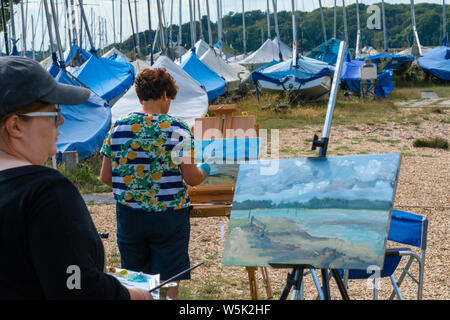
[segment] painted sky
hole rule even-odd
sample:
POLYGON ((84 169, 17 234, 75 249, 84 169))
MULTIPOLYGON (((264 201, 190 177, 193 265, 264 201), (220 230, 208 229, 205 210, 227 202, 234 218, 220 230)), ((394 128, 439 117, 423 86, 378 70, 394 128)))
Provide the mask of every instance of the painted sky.
POLYGON ((368 155, 333 157, 328 157, 323 160, 309 160, 305 158, 297 159, 280 159, 278 171, 273 175, 261 175, 261 166, 266 166, 268 162, 262 161, 257 164, 240 165, 234 201, 241 202, 247 200, 270 200, 275 203, 286 201, 294 201, 305 202, 315 197, 320 198, 361 199, 388 201, 392 201, 395 184, 399 167, 400 154, 386 154, 384 155, 368 155))

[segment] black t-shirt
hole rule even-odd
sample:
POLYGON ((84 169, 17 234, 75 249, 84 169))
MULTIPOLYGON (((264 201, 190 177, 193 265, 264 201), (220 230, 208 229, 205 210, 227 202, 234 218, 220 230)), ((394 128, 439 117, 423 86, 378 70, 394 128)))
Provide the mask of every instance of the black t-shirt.
POLYGON ((104 273, 104 252, 103 245, 87 208, 80 194, 74 185, 58 171, 41 166, 31 165, 0 171, 0 299, 130 299, 128 291, 117 279, 104 273))

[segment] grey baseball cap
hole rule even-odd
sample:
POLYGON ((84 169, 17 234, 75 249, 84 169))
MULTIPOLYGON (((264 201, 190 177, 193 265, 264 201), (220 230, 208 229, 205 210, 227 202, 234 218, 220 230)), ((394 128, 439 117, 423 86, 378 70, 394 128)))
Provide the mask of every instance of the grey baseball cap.
POLYGON ((66 105, 78 105, 84 103, 90 96, 90 90, 86 88, 73 86, 59 83, 37 62, 28 58, 13 56, 4 56, 0 58, 0 116, 9 113, 20 110, 24 106, 37 100, 50 103, 66 105))

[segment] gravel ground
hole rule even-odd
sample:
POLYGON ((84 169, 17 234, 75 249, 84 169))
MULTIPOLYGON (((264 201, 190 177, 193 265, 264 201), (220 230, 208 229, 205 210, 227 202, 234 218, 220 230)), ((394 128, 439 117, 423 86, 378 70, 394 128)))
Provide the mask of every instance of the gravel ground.
MULTIPOLYGON (((449 124, 435 119, 422 122, 418 125, 404 124, 387 124, 382 127, 364 125, 356 127, 332 127, 328 156, 358 154, 403 153, 402 160, 394 203, 394 208, 428 216, 429 221, 428 242, 426 257, 423 299, 428 300, 436 299, 445 300, 450 299, 450 275, 447 263, 450 261, 448 233, 449 229, 450 197, 448 186, 450 175, 449 166, 450 160, 449 151, 440 149, 420 148, 413 147, 414 139, 440 136, 449 139, 449 124)), ((224 235, 227 231, 228 221, 224 216, 212 218, 192 218, 190 249, 191 265, 204 261, 205 265, 192 272, 192 280, 182 283, 179 297, 187 299, 250 299, 247 273, 244 267, 221 267, 223 240, 219 225, 224 224, 224 235)), ((106 203, 98 204, 92 199, 87 203, 99 232, 109 232, 110 237, 104 241, 109 265, 120 267, 120 257, 116 243, 115 205, 106 203)), ((317 155, 317 151, 310 151, 312 137, 315 132, 321 137, 322 126, 297 129, 285 129, 279 131, 281 158, 291 158, 317 155)), ((350 280, 348 291, 351 299, 371 299, 372 291, 365 280, 350 280)), ((268 268, 273 295, 273 299, 277 299, 286 281, 286 275, 291 270, 268 268)), ((304 299, 315 299, 317 294, 311 275, 306 275, 304 285, 304 299)), ((416 299, 417 284, 406 279, 401 289, 405 299, 416 299)), ((390 293, 390 280, 381 279, 379 298, 386 299, 390 293)), ((262 274, 257 271, 259 299, 268 299, 263 286, 262 274)), ((333 299, 340 299, 336 284, 331 280, 331 294, 333 299)), ((413 274, 418 270, 413 268, 413 274)))

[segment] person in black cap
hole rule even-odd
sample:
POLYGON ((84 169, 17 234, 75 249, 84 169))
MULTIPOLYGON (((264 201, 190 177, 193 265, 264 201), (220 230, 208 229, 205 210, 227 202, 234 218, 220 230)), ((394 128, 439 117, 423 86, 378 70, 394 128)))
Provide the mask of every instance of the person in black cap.
POLYGON ((152 299, 151 293, 140 289, 127 289, 115 278, 103 272, 105 259, 103 245, 87 208, 79 192, 71 182, 56 170, 43 166, 44 162, 57 151, 56 144, 59 133, 58 127, 65 122, 58 105, 78 105, 83 103, 90 97, 90 89, 61 84, 55 81, 51 75, 36 62, 25 57, 0 57, 0 262, 0 299, 152 299))

